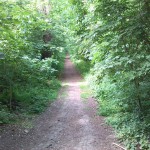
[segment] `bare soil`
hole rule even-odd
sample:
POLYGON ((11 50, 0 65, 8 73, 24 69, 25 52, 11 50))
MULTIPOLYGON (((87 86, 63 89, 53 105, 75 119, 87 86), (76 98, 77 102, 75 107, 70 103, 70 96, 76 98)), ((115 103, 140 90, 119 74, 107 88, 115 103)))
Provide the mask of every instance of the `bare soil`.
POLYGON ((97 106, 95 100, 91 97, 87 99, 86 103, 81 99, 80 95, 81 93, 80 84, 83 84, 84 82, 80 75, 76 70, 70 60, 68 55, 65 62, 65 67, 64 72, 62 78, 63 85, 61 89, 57 100, 49 106, 47 110, 38 117, 32 121, 32 127, 28 127, 20 128, 16 125, 5 127, 0 137, 0 150, 119 150, 118 148, 113 146, 113 144, 116 140, 113 130, 109 126, 104 123, 104 117, 97 115, 96 108, 97 106))

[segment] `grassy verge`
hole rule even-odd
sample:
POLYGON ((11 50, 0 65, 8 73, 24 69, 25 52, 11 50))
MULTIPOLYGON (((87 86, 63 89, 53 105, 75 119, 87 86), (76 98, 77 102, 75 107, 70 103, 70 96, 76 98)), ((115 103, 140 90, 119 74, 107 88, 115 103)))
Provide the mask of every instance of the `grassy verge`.
MULTIPOLYGON (((0 124, 16 123, 16 122, 27 119, 31 118, 37 114, 38 114, 44 111, 48 105, 50 103, 54 101, 57 97, 60 86, 60 81, 56 80, 58 79, 53 79, 53 80, 42 83, 27 84, 21 85, 20 84, 16 85, 14 89, 13 90, 13 96, 12 107, 10 110, 7 103, 6 104, 4 103, 0 104, 0 109, 1 107, 0 114, 0 124)), ((7 95, 2 94, 4 100, 4 97, 5 95, 7 99, 7 95)))
POLYGON ((92 92, 93 91, 89 88, 87 84, 82 84, 80 85, 81 93, 81 97, 84 103, 85 101, 85 104, 90 96, 91 98, 92 92))
POLYGON ((72 62, 74 63, 76 68, 84 78, 86 75, 86 73, 87 75, 90 70, 90 68, 91 66, 89 61, 84 61, 86 60, 79 59, 72 57, 71 58, 72 62))

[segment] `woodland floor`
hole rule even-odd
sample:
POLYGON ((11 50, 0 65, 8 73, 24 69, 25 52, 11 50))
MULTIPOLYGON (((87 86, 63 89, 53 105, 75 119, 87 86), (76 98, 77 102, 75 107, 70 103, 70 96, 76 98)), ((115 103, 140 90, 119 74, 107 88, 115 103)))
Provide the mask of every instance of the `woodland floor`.
POLYGON ((104 123, 104 117, 97 115, 96 111, 96 103, 92 97, 88 98, 85 103, 80 96, 81 92, 80 85, 85 84, 83 80, 79 74, 75 69, 68 56, 67 57, 65 63, 65 67, 64 72, 62 78, 63 85, 61 89, 57 100, 50 105, 45 112, 35 119, 30 123, 26 124, 23 129, 16 126, 9 126, 4 128, 3 132, 1 132, 0 141, 0 150, 120 150, 112 144, 117 141, 114 134, 113 130, 109 126, 104 123))

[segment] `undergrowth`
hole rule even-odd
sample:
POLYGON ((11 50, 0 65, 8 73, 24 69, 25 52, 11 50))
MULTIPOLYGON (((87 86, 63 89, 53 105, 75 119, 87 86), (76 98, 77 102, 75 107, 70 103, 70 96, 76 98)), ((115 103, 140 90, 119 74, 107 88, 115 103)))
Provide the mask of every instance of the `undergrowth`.
POLYGON ((14 123, 19 120, 27 118, 35 114, 42 112, 46 107, 51 102, 57 97, 57 93, 59 89, 60 85, 58 79, 61 74, 64 65, 65 51, 65 47, 66 47, 64 30, 57 19, 57 13, 53 9, 49 14, 49 6, 53 4, 49 2, 48 7, 45 7, 46 3, 42 4, 42 1, 36 2, 38 1, 30 1, 26 0, 22 2, 17 0, 11 1, 10 0, 6 1, 1 0, 0 5, 0 30, 2 31, 0 35, 0 124, 14 123), (40 10, 40 9, 37 4, 45 8, 40 10), (44 13, 46 8, 47 14, 44 13))
MULTIPOLYGON (((149 150, 150 148, 149 136, 150 134, 150 119, 149 121, 150 116, 148 112, 149 111, 147 107, 148 103, 146 102, 141 104, 146 108, 145 109, 140 116, 137 112, 137 111, 141 111, 136 108, 136 104, 134 100, 131 99, 135 98, 135 95, 134 90, 134 86, 132 85, 127 84, 128 81, 125 83, 120 80, 118 85, 117 81, 113 82, 110 78, 106 77, 99 83, 97 83, 97 79, 96 74, 90 73, 92 74, 88 76, 88 82, 90 83, 90 87, 92 88, 94 92, 94 96, 96 97, 99 107, 98 111, 100 115, 102 115, 106 117, 106 122, 113 127, 116 131, 118 137, 125 145, 127 149, 132 150, 138 150, 136 149, 145 150, 149 150), (123 90, 118 91, 120 90, 119 89, 125 89, 123 90)), ((147 89, 145 86, 145 91, 147 91, 147 89)))
POLYGON ((91 65, 89 61, 81 58, 78 56, 74 56, 76 55, 71 54, 71 59, 73 62, 76 68, 80 73, 83 77, 86 76, 86 73, 87 75, 90 70, 91 65))
MULTIPOLYGON (((16 85, 13 91, 13 101, 11 110, 8 106, 10 105, 5 101, 1 101, 0 106, 0 124, 13 123, 20 119, 26 119, 23 117, 29 117, 32 115, 34 115, 40 113, 45 110, 46 107, 57 98, 58 91, 60 87, 60 82, 56 79, 52 79, 52 81, 48 81, 44 83, 40 83, 30 84, 21 85, 21 86, 18 84, 16 85)), ((7 96, 7 95, 2 94, 4 100, 4 95, 6 100, 7 96)), ((0 97, 1 99, 3 98, 1 97, 0 97)))

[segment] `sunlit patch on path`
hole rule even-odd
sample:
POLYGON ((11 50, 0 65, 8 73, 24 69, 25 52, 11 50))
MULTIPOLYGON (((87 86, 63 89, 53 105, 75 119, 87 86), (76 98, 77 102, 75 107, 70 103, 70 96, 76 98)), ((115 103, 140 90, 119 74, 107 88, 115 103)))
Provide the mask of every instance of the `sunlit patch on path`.
POLYGON ((87 85, 87 82, 83 81, 79 82, 64 82, 63 81, 62 86, 74 86, 87 85))

